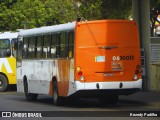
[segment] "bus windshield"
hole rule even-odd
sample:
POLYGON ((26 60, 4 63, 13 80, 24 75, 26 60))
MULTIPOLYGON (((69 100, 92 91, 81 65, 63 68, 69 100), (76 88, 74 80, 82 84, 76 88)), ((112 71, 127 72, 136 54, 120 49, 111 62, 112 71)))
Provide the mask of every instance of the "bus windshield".
POLYGON ((2 39, 4 40, 0 40, 0 58, 6 57, 10 57, 11 53, 10 46, 10 40, 8 39, 2 39))

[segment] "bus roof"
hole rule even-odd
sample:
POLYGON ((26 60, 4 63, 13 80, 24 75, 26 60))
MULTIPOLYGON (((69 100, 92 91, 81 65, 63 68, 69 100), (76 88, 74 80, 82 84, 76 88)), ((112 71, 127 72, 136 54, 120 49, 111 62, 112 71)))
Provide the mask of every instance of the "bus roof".
MULTIPOLYGON (((57 32, 64 31, 73 30, 75 27, 76 26, 76 22, 68 22, 70 23, 56 25, 50 26, 45 26, 43 27, 30 29, 22 30, 18 33, 18 36, 22 37, 35 35, 44 34, 57 32)), ((95 20, 93 21, 83 21, 77 22, 77 24, 81 25, 84 24, 96 23, 109 22, 116 23, 114 22, 119 22, 124 23, 122 22, 127 23, 125 22, 136 23, 130 20, 95 20)))
POLYGON ((0 39, 11 39, 19 37, 18 36, 18 32, 12 33, 14 32, 3 32, 5 33, 0 33, 0 39))
POLYGON ((136 22, 132 20, 121 20, 111 19, 113 20, 109 19, 105 19, 107 20, 100 20, 86 21, 82 21, 78 22, 79 25, 84 24, 89 24, 87 23, 92 24, 93 22, 93 24, 106 22, 109 23, 130 23, 135 24, 136 22))
POLYGON ((73 23, 62 24, 58 25, 48 26, 37 28, 29 29, 25 30, 21 30, 19 33, 19 36, 23 36, 34 35, 43 34, 56 32, 63 31, 73 30, 75 28, 76 24, 76 22, 71 22, 73 23))

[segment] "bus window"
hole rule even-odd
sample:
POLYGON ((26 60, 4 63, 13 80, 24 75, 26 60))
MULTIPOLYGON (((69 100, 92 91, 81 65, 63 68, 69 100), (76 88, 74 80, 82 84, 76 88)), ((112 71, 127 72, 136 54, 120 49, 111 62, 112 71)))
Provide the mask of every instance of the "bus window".
POLYGON ((43 58, 48 58, 49 57, 50 45, 50 34, 46 35, 44 35, 44 39, 43 50, 43 58))
POLYGON ((23 55, 22 50, 23 48, 22 41, 20 41, 19 40, 18 45, 17 57, 17 61, 20 62, 21 62, 22 58, 22 53, 23 55))
POLYGON ((38 59, 42 58, 42 41, 43 43, 42 39, 43 40, 41 35, 39 36, 37 36, 37 47, 36 58, 38 59))
POLYGON ((68 54, 68 33, 67 32, 63 32, 62 34, 61 32, 60 38, 60 42, 59 46, 60 50, 60 54, 59 57, 62 58, 67 58, 68 56, 67 52, 68 54))
POLYGON ((52 34, 51 45, 50 50, 51 48, 50 53, 50 57, 52 58, 56 58, 57 54, 58 46, 58 34, 52 34))
POLYGON ((74 56, 74 33, 75 32, 71 31, 69 33, 69 41, 68 39, 69 43, 69 47, 68 58, 73 58, 74 56))
POLYGON ((29 40, 29 49, 28 47, 29 57, 28 55, 29 59, 31 59, 35 58, 35 45, 36 37, 35 36, 31 36, 29 40))
POLYGON ((15 38, 11 40, 12 51, 12 55, 15 56, 16 56, 16 53, 15 46, 14 46, 17 41, 17 38, 15 38))
POLYGON ((23 43, 23 59, 27 59, 28 57, 28 37, 24 37, 23 40, 24 38, 23 43))
POLYGON ((10 57, 11 53, 10 46, 10 40, 8 39, 2 39, 4 40, 0 40, 0 55, 1 59, 3 57, 10 57))

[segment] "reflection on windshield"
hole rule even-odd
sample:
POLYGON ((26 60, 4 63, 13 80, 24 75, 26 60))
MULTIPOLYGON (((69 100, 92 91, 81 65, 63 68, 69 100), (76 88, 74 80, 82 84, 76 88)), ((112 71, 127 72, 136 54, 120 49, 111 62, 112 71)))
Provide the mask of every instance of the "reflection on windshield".
POLYGON ((10 44, 10 40, 8 39, 2 39, 4 40, 0 40, 0 58, 4 57, 8 57, 11 56, 10 44))

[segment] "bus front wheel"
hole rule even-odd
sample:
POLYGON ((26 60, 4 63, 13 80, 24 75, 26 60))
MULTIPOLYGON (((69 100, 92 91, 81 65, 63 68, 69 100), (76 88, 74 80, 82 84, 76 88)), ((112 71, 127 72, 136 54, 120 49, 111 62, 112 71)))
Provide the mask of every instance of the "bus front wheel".
POLYGON ((27 80, 24 80, 24 91, 26 98, 27 101, 36 101, 38 97, 38 94, 29 93, 28 90, 28 84, 27 80))
POLYGON ((7 90, 8 86, 9 86, 8 81, 6 77, 4 75, 0 74, 0 92, 3 92, 7 90))

